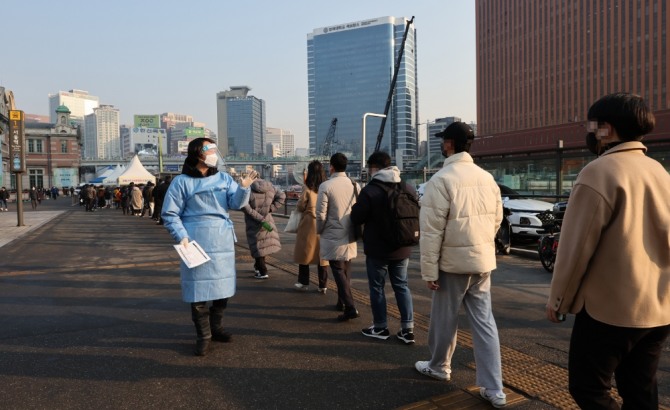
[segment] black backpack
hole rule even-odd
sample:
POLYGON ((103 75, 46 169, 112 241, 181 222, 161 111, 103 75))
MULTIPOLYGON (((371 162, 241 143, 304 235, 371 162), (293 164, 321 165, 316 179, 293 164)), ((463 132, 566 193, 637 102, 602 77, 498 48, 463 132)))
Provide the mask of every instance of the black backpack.
POLYGON ((383 225, 385 242, 393 249, 402 247, 413 246, 419 244, 420 233, 419 218, 419 203, 414 194, 407 190, 404 182, 396 183, 392 185, 373 179, 370 183, 380 188, 386 193, 388 206, 385 209, 385 220, 389 222, 383 225))

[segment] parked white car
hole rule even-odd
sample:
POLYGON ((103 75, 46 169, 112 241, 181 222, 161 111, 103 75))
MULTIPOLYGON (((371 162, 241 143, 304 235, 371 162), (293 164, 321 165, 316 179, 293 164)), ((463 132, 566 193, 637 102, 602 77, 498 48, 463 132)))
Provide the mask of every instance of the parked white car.
POLYGON ((553 209, 555 204, 535 199, 523 198, 523 195, 504 185, 499 185, 503 202, 503 207, 509 211, 508 219, 511 225, 512 234, 518 236, 526 236, 539 237, 542 233, 542 228, 543 222, 538 218, 538 214, 545 211, 553 209))

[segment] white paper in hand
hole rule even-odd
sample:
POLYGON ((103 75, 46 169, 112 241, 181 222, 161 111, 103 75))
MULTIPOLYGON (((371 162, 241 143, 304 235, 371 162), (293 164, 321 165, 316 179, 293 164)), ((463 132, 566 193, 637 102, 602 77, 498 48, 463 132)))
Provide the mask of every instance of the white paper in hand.
POLYGON ((187 248, 180 244, 173 245, 181 258, 188 268, 196 267, 211 260, 211 259, 196 241, 191 241, 187 248))

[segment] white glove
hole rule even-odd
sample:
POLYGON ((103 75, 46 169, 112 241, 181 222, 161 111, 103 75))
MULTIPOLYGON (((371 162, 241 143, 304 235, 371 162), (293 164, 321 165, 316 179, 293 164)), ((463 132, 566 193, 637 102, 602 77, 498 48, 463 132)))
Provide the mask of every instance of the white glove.
POLYGON ((187 248, 189 243, 189 241, 188 237, 184 237, 181 241, 180 244, 185 248, 187 248))
POLYGON ((251 170, 245 177, 240 180, 240 186, 244 188, 245 188, 249 187, 258 176, 258 174, 255 170, 251 170))

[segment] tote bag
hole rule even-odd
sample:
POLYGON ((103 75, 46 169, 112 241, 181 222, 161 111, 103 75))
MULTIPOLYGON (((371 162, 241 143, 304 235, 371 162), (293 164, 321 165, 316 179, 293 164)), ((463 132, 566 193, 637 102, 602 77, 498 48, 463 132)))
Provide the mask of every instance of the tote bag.
POLYGON ((302 212, 296 211, 298 210, 293 210, 290 215, 289 219, 286 226, 284 230, 284 232, 289 233, 297 233, 298 227, 300 222, 302 218, 302 212))

